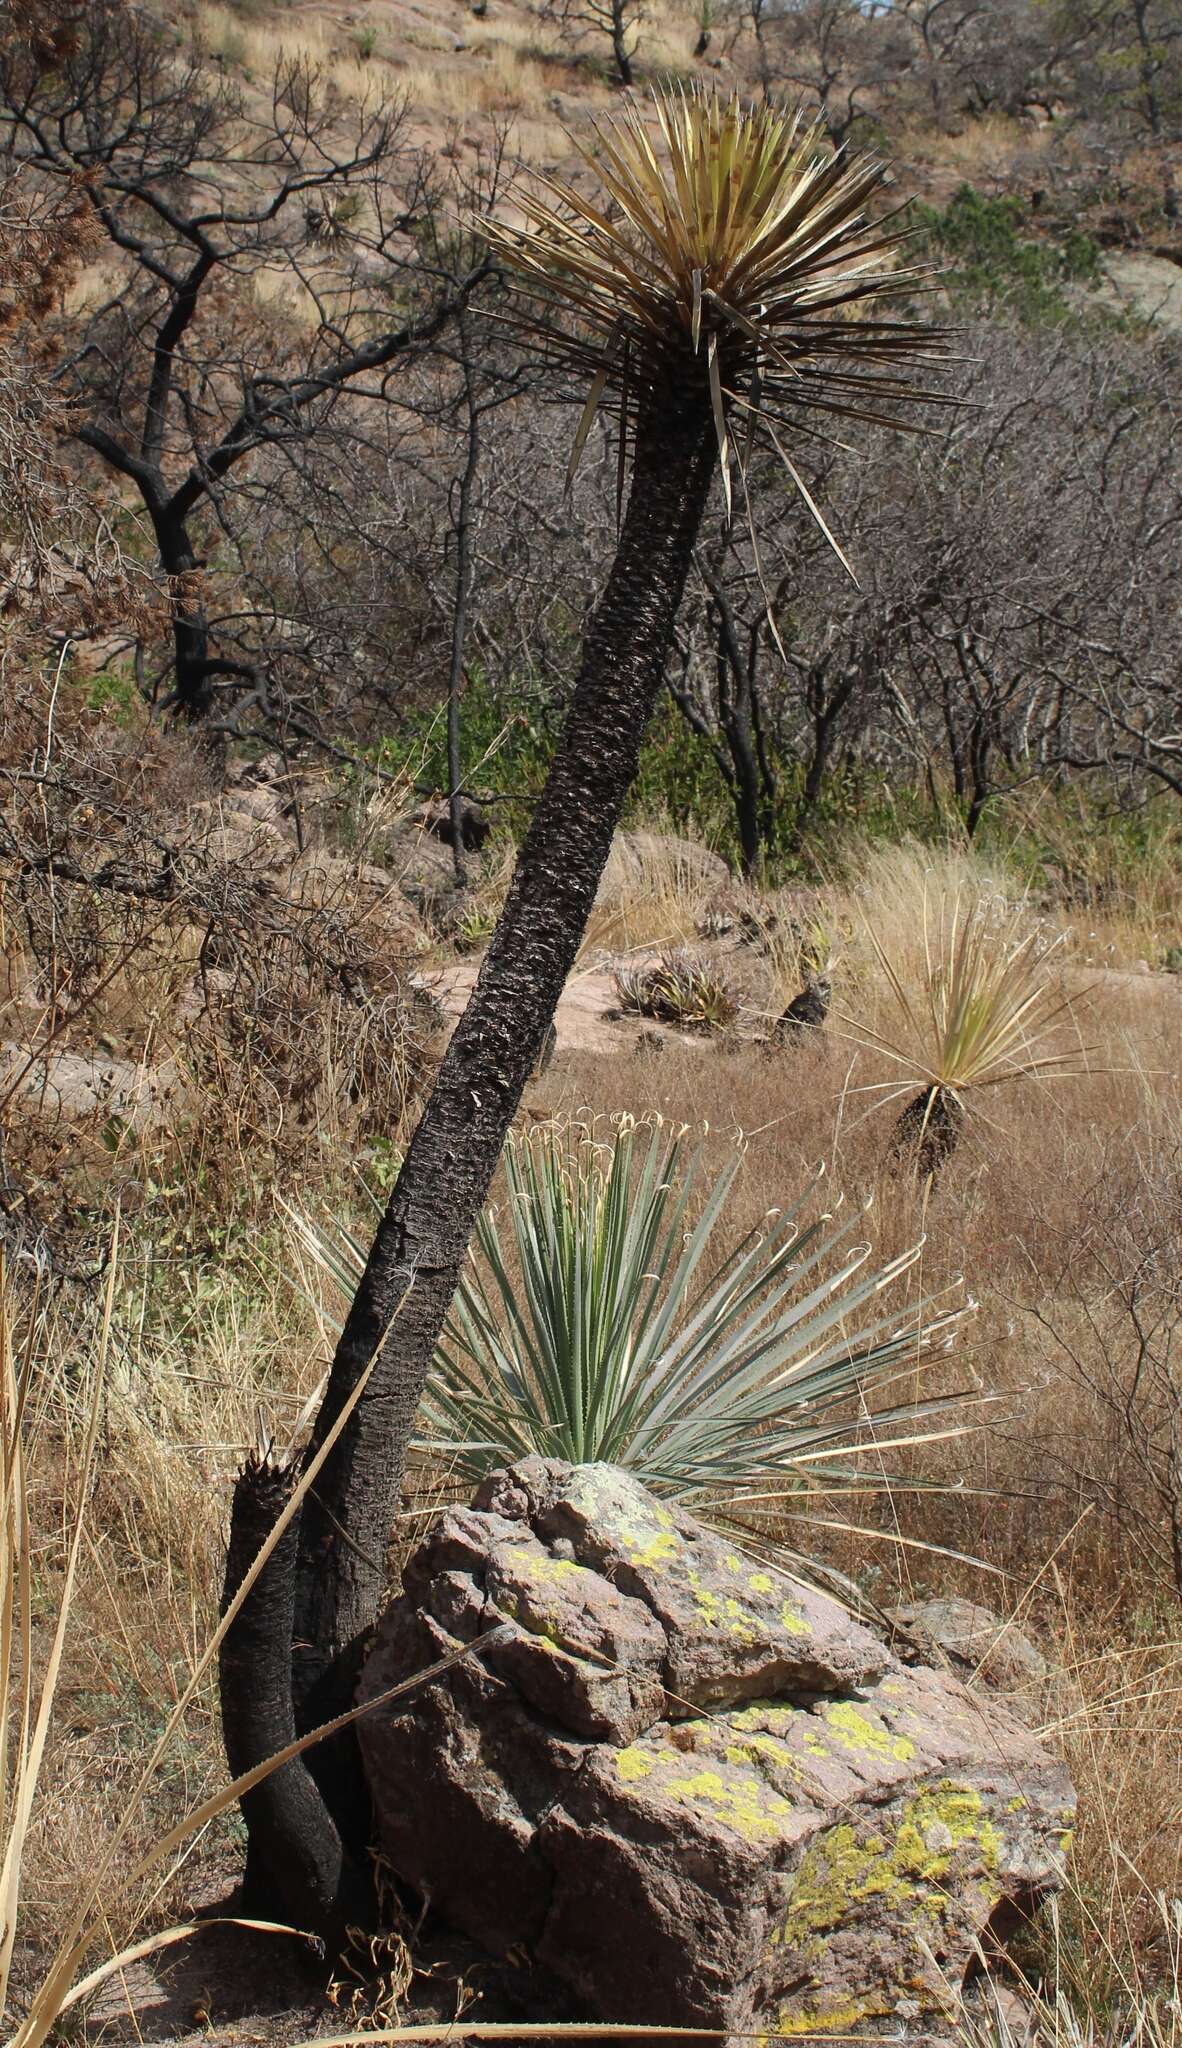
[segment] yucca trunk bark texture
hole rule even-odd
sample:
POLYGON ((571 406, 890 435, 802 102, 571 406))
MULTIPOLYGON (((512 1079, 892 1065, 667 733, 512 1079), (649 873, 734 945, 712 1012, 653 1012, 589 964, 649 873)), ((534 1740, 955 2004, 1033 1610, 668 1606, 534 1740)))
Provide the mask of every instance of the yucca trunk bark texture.
POLYGON ((313 1437, 315 1451, 376 1353, 371 1379, 303 1509, 297 1594, 297 1636, 313 1666, 323 1666, 373 1620, 385 1583, 385 1555, 419 1400, 474 1226, 526 1082, 542 1051, 559 996, 577 954, 662 679, 677 613, 717 460, 709 404, 697 378, 691 397, 653 403, 639 425, 630 496, 613 568, 587 636, 570 709, 487 956, 409 1148, 342 1333, 313 1437))
POLYGON ((921 1179, 931 1179, 933 1187, 958 1145, 965 1121, 965 1112, 958 1098, 944 1086, 924 1087, 905 1107, 896 1121, 888 1147, 888 1164, 897 1171, 910 1167, 921 1179))
MULTIPOLYGON (((637 429, 631 489, 614 565, 588 632, 566 722, 485 961, 406 1155, 340 1338, 308 1455, 315 1454, 373 1360, 372 1374, 301 1512, 293 1626, 287 1645, 297 1726, 307 1728, 346 1704, 333 1673, 356 1670, 359 1637, 372 1625, 385 1590, 387 1548, 419 1402, 471 1235, 525 1085, 543 1050, 559 995, 576 957, 662 680, 677 614, 718 456, 710 408, 695 359, 687 358, 685 377, 644 407, 637 429)), ((290 1845, 308 1908, 353 1873, 341 1868, 332 1833, 319 1822, 290 1845), (337 1869, 315 1870, 314 1836, 338 1858, 337 1869)), ((264 1868, 283 1861, 282 1827, 300 1828, 298 1805, 289 1797, 254 1809, 267 1834, 264 1868)), ((235 1729, 235 1766, 263 1759, 243 1756, 241 1703, 228 1696, 223 1707, 235 1729)), ((230 1638, 222 1681, 249 1685, 249 1673, 230 1638)), ((314 1801, 321 1798, 309 1770, 306 1790, 314 1801)))
MULTIPOLYGON (((364 1914, 363 1879, 317 1786, 301 1756, 276 1769, 240 1801, 250 1843, 241 1897, 244 1909, 276 1915, 340 1943, 350 1922, 364 1914)), ((231 1775, 238 1777, 291 1743, 296 1734, 291 1683, 291 1650, 297 1531, 293 1520, 258 1575, 222 1645, 219 1662, 223 1738, 231 1775)), ((224 1614, 288 1504, 298 1481, 298 1471, 258 1456, 249 1457, 235 1487, 222 1606, 224 1614)))

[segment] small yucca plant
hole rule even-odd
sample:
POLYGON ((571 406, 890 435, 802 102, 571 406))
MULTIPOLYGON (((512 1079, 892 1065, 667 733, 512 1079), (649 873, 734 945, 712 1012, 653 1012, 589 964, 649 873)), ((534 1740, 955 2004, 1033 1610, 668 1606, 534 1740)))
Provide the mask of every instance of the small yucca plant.
POLYGON ((1087 1066, 1083 1047, 1047 1050, 1048 1036, 1071 1009, 1047 970, 1058 943, 1035 929, 1019 935, 998 916, 990 900, 957 896, 942 900, 934 917, 926 897, 923 908, 923 986, 918 998, 911 994, 901 968, 870 932, 871 943, 887 981, 900 1030, 881 1032, 850 1018, 845 1021, 856 1037, 893 1060, 900 1078, 880 1085, 885 1100, 910 1095, 894 1126, 889 1151, 891 1162, 935 1179, 955 1150, 965 1123, 966 1107, 983 1091, 1020 1078, 1078 1073, 1087 1066))
POLYGON ((621 1009, 690 1030, 719 1031, 734 1021, 741 1005, 736 991, 708 957, 683 947, 663 954, 659 960, 619 969, 614 978, 621 1009))
MULTIPOLYGON (((816 1213, 817 1184, 740 1240, 718 1248, 718 1229, 742 1154, 715 1176, 698 1215, 699 1154, 687 1161, 681 1135, 622 1119, 605 1145, 589 1131, 542 1128, 511 1142, 504 1157, 508 1199, 501 1210, 486 1208, 476 1230, 476 1257, 463 1279, 436 1355, 418 1418, 419 1451, 475 1482, 490 1468, 533 1453, 579 1462, 603 1460, 629 1467, 658 1492, 741 1507, 744 1496, 888 1484, 877 1456, 864 1472, 862 1453, 958 1431, 918 1427, 964 1397, 917 1398, 914 1382, 959 1313, 926 1314, 929 1302, 890 1313, 881 1298, 916 1264, 919 1246, 878 1268, 869 1267, 870 1246, 853 1242, 859 1219, 816 1213)), ((295 1216, 299 1236, 317 1265, 347 1294, 356 1283, 363 1259, 356 1240, 295 1216)))

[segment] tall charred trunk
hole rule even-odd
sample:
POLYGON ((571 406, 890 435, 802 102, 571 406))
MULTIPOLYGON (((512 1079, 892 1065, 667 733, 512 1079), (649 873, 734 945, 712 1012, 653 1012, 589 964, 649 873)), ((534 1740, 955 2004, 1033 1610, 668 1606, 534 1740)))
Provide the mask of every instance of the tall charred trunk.
POLYGON ((419 1400, 471 1234, 525 1084, 541 1054, 558 998, 575 959, 659 689, 691 557, 717 458, 709 403, 695 377, 692 390, 652 400, 638 426, 632 487, 614 566, 586 640, 570 711, 492 943, 402 1167, 339 1341, 312 1442, 316 1450, 373 1358, 373 1373, 303 1508, 295 1621, 297 1698, 373 1619, 384 1586, 386 1550, 419 1400))
POLYGON ((462 346, 467 417, 467 446, 465 463, 459 479, 454 520, 456 566, 447 703, 448 806, 454 874, 457 890, 462 891, 466 883, 463 822, 464 800, 461 787, 461 750, 460 703, 464 669, 464 652, 468 610, 472 587, 472 503, 481 457, 480 416, 474 387, 471 338, 465 312, 461 312, 457 321, 462 346))
POLYGON ((169 579, 175 670, 173 701, 184 717, 196 722, 206 718, 214 706, 213 671, 210 659, 208 625, 199 590, 200 565, 183 521, 166 508, 155 512, 153 520, 161 564, 169 579))
POLYGON ((634 73, 627 42, 628 25, 625 19, 623 6, 617 3, 613 8, 612 31, 612 45, 618 78, 624 87, 630 88, 634 82, 634 73))

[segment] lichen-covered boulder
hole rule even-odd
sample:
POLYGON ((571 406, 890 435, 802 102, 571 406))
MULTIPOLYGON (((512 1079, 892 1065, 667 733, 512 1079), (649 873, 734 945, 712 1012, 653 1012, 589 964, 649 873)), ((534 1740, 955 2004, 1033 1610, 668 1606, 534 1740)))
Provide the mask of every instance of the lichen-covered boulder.
POLYGON ((581 2010, 604 2020, 721 2028, 725 2033, 843 2031, 884 2016, 909 2017, 940 2004, 971 1962, 978 1935, 1056 1884, 1074 1798, 1064 1770, 1002 1706, 984 1705, 946 1672, 903 1665, 835 1602, 767 1567, 613 1468, 530 1459, 486 1481, 472 1508, 445 1511, 406 1568, 403 1594, 386 1613, 362 1678, 361 1698, 372 1699, 462 1644, 499 1627, 497 1639, 434 1682, 363 1716, 358 1726, 382 1847, 395 1871, 491 1953, 524 1955, 581 2010))
POLYGON ((894 1608, 890 1618, 898 1626, 904 1649, 921 1653, 923 1660, 947 1668, 976 1691, 1001 1697, 1013 1713, 1034 1727, 1048 1717, 1072 1712, 1081 1702, 1068 1674, 1050 1662, 1022 1629, 983 1606, 954 1595, 894 1608))

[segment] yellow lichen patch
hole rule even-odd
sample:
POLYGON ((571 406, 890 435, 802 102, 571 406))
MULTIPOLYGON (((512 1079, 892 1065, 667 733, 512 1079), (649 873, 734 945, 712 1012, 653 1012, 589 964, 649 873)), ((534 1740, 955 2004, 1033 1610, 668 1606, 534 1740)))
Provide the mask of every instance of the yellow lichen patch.
POLYGON ((754 1618, 737 1600, 728 1597, 723 1604, 723 1610, 729 1632, 741 1641, 751 1641, 755 1638, 754 1618))
POLYGON ((616 1758, 616 1769, 618 1777, 625 1782, 634 1782, 651 1776, 654 1768, 653 1762, 635 1747, 626 1747, 618 1752, 616 1758))
POLYGON ((791 1803, 773 1790, 758 1776, 724 1777, 717 1771, 703 1770, 687 1776, 667 1779, 660 1788, 663 1795, 692 1807, 707 1807, 746 1839, 752 1841, 776 1841, 784 1834, 783 1821, 794 1813, 791 1803))
POLYGON ((595 1576, 584 1567, 571 1560, 555 1558, 545 1554, 524 1556, 516 1561, 518 1569, 531 1580, 546 1584, 581 1576, 589 1578, 595 1576))
POLYGON ((924 1787, 908 1804, 897 1835, 896 1856, 900 1867, 927 1881, 937 1881, 946 1874, 953 1852, 967 1844, 973 1847, 985 1871, 996 1872, 1001 1858, 1001 1839, 993 1823, 984 1812, 984 1803, 977 1789, 944 1779, 935 1787, 924 1787))
POLYGON ((879 1896, 892 1906, 905 1903, 915 1888, 897 1873, 880 1835, 861 1840, 852 1824, 844 1823, 828 1832, 805 1856, 798 1872, 780 1934, 785 1945, 800 1946, 806 1937, 837 1927, 864 1899, 879 1896))
POLYGON ((723 1752, 727 1762, 733 1765, 755 1764, 762 1760, 798 1780, 801 1775, 801 1764, 785 1744, 763 1730, 743 1735, 740 1740, 728 1742, 723 1752))
POLYGON ((728 1633, 741 1642, 755 1641, 767 1626, 758 1615, 736 1598, 717 1594, 702 1584, 700 1574, 691 1567, 687 1576, 700 1621, 708 1628, 715 1629, 725 1627, 728 1633))
POLYGON ((720 1604, 718 1596, 702 1585, 699 1573, 691 1568, 687 1576, 700 1619, 708 1626, 715 1626, 719 1620, 720 1604))
POLYGON ((904 1762, 914 1757, 915 1745, 907 1736, 894 1735, 877 1723, 872 1721, 849 1702, 840 1702, 824 1710, 825 1724, 841 1745, 851 1752, 904 1762))
POLYGON ((943 1910, 945 1880, 955 1853, 966 1846, 981 1873, 995 1873, 1000 1861, 1001 1840, 976 1789, 947 1779, 935 1787, 924 1787, 904 1807, 892 1841, 877 1832, 862 1837, 850 1822, 829 1830, 805 1855, 796 1876, 780 1936, 782 1943, 804 1947, 811 1937, 840 1925, 865 1899, 880 1898, 892 1908, 905 1906, 937 1917, 943 1910))
POLYGON ((780 1610, 780 1625, 787 1633, 798 1636, 810 1634, 809 1625, 790 1600, 784 1600, 780 1610))
POLYGON ((777 2040, 821 2033, 848 2032, 867 2019, 890 2011, 890 2004, 877 1997, 869 1995, 862 1999, 836 1999, 827 2005, 807 2008, 794 2012, 781 2009, 775 2034, 761 2037, 759 2048, 769 2048, 777 2040))
POLYGON ((673 1531, 660 1531, 644 1541, 632 1531, 625 1531, 622 1538, 623 1544, 628 1551, 630 1563, 639 1568, 655 1568, 675 1554, 677 1547, 677 1537, 673 1531))
POLYGON ((773 1581, 769 1574, 763 1573, 755 1573, 749 1577, 748 1582, 750 1590, 761 1595, 770 1594, 773 1590, 773 1581))

